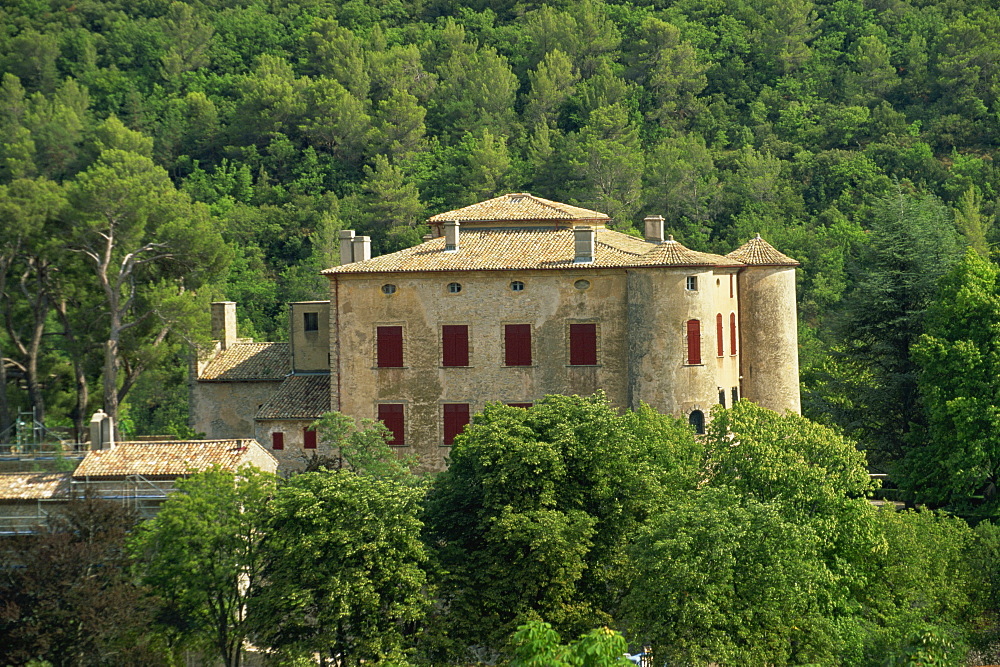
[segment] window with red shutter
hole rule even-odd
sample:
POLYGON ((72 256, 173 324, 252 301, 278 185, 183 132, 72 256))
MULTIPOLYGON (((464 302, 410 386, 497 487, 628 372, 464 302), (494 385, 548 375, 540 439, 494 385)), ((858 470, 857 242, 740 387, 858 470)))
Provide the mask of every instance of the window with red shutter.
POLYGON ((404 408, 403 404, 378 404, 378 419, 383 422, 392 434, 392 438, 387 444, 394 446, 400 446, 405 444, 405 435, 404 408))
POLYGON ((469 365, 469 342, 467 325, 443 325, 442 330, 442 365, 446 367, 463 367, 469 365))
POLYGON ((737 355, 737 328, 736 323, 737 319, 735 313, 730 313, 730 355, 737 355))
POLYGON ((531 345, 531 324, 510 324, 505 326, 505 366, 530 366, 532 362, 531 345))
POLYGON ((723 317, 721 314, 717 314, 716 322, 717 332, 717 356, 722 357, 724 356, 724 334, 723 317))
POLYGON ((700 320, 693 319, 686 322, 687 342, 687 364, 692 365, 701 364, 701 343, 700 320))
POLYGON ((734 297, 734 283, 735 275, 733 274, 729 274, 730 299, 734 297))
POLYGON ((377 367, 403 367, 403 326, 378 326, 377 331, 377 367))
POLYGON ((317 434, 316 430, 309 428, 305 428, 303 431, 304 445, 304 449, 317 449, 317 434))
POLYGON ((283 450, 284 444, 283 432, 271 432, 272 448, 274 450, 283 450))
POLYGON ((444 445, 449 446, 453 445, 455 437, 459 434, 470 421, 470 408, 469 404, 444 404, 443 408, 444 422, 444 445))
POLYGON ((570 365, 597 365, 597 325, 592 323, 582 323, 580 324, 570 324, 570 365))

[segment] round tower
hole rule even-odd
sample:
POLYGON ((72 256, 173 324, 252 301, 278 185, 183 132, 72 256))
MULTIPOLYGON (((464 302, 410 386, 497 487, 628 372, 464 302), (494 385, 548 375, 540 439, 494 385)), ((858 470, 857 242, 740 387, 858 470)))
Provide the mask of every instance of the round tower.
POLYGON ((738 292, 740 329, 740 367, 742 397, 780 413, 788 411, 801 413, 798 355, 795 268, 800 263, 777 251, 758 235, 726 257, 743 262, 747 266, 738 274, 738 292))

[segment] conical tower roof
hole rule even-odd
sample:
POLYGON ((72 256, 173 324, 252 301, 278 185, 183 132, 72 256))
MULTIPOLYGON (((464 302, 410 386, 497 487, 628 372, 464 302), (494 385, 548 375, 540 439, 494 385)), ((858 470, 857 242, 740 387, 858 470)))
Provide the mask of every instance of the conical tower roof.
POLYGON ((727 254, 728 258, 736 260, 750 266, 800 266, 799 262, 778 251, 758 235, 744 244, 739 248, 727 254))

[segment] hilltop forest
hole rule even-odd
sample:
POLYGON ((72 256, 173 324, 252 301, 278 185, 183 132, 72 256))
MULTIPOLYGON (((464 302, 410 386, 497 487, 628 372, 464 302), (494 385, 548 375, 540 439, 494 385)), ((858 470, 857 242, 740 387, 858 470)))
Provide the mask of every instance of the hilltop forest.
POLYGON ((336 262, 336 231, 350 227, 372 237, 375 253, 386 253, 419 242, 427 216, 506 192, 522 191, 607 212, 619 230, 632 230, 644 215, 662 214, 669 232, 693 249, 727 253, 756 232, 802 264, 798 277, 804 413, 857 439, 876 470, 891 470, 912 499, 939 504, 991 505, 1000 466, 988 436, 996 420, 1000 286, 993 258, 1000 174, 994 164, 1000 138, 1000 16, 986 0, 691 0, 526 2, 426 0, 129 0, 9 0, 0 9, 0 288, 4 323, 0 335, 0 427, 7 435, 18 410, 31 410, 48 425, 80 429, 93 409, 103 406, 130 433, 186 433, 186 375, 191 346, 207 339, 207 302, 220 297, 238 302, 241 335, 278 341, 286 335, 287 301, 324 297, 319 270, 336 262))

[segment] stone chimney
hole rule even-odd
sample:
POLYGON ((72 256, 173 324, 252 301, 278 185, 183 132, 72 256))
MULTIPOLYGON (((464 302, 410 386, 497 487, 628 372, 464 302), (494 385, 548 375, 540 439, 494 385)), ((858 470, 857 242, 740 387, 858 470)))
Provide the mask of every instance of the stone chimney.
POLYGON ((644 219, 645 226, 644 237, 647 242, 658 244, 664 242, 664 218, 658 215, 656 216, 649 216, 644 219))
POLYGON ((352 243, 356 233, 352 230, 342 230, 339 232, 340 250, 340 264, 345 265, 354 262, 353 253, 352 243))
POLYGON ((211 323, 213 339, 220 341, 221 350, 226 350, 237 342, 237 331, 236 302, 227 301, 223 302, 212 302, 211 307, 211 323))
POLYGON ((459 222, 455 221, 448 221, 444 223, 445 239, 445 252, 453 252, 459 250, 459 222))
POLYGON ((353 238, 352 246, 353 250, 353 261, 357 262, 369 260, 371 258, 370 237, 366 236, 357 236, 353 238))
POLYGON ((573 228, 574 236, 574 263, 594 263, 594 258, 595 238, 596 234, 594 226, 576 226, 573 228))
POLYGON ((115 445, 114 438, 114 425, 111 419, 103 410, 99 409, 92 417, 90 421, 90 450, 112 449, 115 445))

